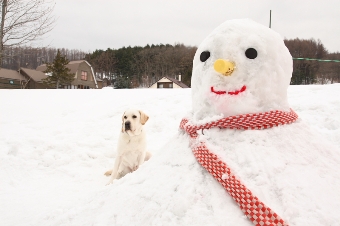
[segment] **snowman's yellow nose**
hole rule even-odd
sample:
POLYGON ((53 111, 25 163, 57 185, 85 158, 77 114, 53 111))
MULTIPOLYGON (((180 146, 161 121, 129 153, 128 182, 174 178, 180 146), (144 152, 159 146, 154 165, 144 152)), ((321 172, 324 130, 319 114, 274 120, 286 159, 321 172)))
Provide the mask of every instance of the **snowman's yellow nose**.
POLYGON ((235 69, 236 68, 234 63, 223 59, 219 59, 215 61, 214 66, 215 71, 222 74, 222 75, 227 76, 231 75, 235 69))

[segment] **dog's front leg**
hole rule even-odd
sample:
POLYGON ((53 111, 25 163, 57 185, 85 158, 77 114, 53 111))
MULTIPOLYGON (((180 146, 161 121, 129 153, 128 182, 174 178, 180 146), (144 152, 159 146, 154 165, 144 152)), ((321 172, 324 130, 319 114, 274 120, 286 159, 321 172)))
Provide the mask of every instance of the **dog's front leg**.
POLYGON ((115 180, 117 178, 118 174, 118 170, 120 166, 122 157, 121 156, 117 156, 115 161, 114 168, 113 168, 109 182, 106 184, 108 185, 112 183, 114 179, 115 180))
POLYGON ((139 168, 141 164, 143 164, 145 160, 146 152, 145 151, 141 153, 138 159, 138 166, 137 164, 134 168, 134 171, 138 169, 139 168))

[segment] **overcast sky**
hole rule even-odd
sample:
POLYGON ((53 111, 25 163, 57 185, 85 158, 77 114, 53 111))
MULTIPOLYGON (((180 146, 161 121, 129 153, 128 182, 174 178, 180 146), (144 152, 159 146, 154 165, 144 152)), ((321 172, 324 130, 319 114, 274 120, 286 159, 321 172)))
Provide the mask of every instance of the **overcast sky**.
POLYGON ((240 0, 233 1, 229 0, 93 0, 56 0, 56 5, 54 13, 58 18, 55 28, 44 40, 44 44, 50 44, 51 47, 73 49, 78 49, 91 52, 97 49, 116 49, 126 46, 144 46, 148 44, 170 44, 181 43, 191 46, 198 46, 209 33, 220 24, 227 20, 242 18, 248 18, 269 27, 269 13, 272 9, 272 29, 281 34, 283 38, 320 39, 329 52, 340 52, 340 0, 327 0, 323 1, 311 0, 240 0))

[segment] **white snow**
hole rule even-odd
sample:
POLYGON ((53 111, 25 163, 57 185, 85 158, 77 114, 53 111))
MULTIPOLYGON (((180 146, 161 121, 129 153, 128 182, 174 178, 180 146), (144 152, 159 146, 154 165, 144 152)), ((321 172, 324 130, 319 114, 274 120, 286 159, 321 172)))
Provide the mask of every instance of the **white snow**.
POLYGON ((0 182, 0 224, 7 225, 190 225, 235 225, 240 226, 253 225, 219 183, 198 164, 191 151, 189 136, 179 129, 181 118, 188 117, 195 123, 205 123, 230 115, 294 109, 300 118, 292 124, 261 130, 237 130, 213 128, 204 130, 197 139, 205 142, 210 151, 216 154, 231 168, 232 172, 256 196, 290 225, 339 225, 340 219, 340 84, 320 86, 289 86, 292 69, 292 59, 280 36, 272 30, 249 20, 227 21, 211 33, 198 49, 193 64, 192 89, 82 90, 0 90, 0 182), (142 165, 134 172, 108 186, 103 186, 110 180, 102 174, 113 166, 118 136, 121 130, 121 115, 128 108, 139 108, 151 117, 146 124, 148 149, 153 155, 151 159, 142 165), (210 51, 210 58, 202 62, 200 56, 202 51, 210 51), (215 60, 229 66, 216 69, 215 60), (256 49, 257 57, 245 53, 252 48, 256 49), (230 76, 228 70, 234 71, 230 76))
MULTIPOLYGON (((150 89, 130 90, 103 89, 97 90, 0 90, 0 225, 178 225, 251 225, 221 186, 196 162, 189 148, 188 136, 178 131, 179 122, 191 109, 191 89, 161 90, 150 89), (103 174, 114 163, 115 149, 124 110, 131 107, 140 108, 151 117, 146 124, 148 146, 153 157, 139 169, 109 186, 105 186, 108 180, 103 174)), ((289 203, 280 206, 276 199, 270 200, 276 191, 287 191, 300 192, 299 181, 306 181, 301 172, 303 165, 292 162, 289 167, 280 166, 279 170, 288 170, 299 175, 298 181, 281 181, 276 185, 277 180, 268 179, 265 165, 250 156, 246 156, 238 161, 252 164, 244 169, 243 175, 250 175, 252 171, 266 173, 249 189, 264 191, 256 194, 261 197, 266 204, 277 211, 286 210, 281 217, 296 216, 308 210, 310 215, 338 211, 339 218, 339 203, 329 199, 326 192, 339 188, 339 169, 322 168, 329 162, 332 166, 334 162, 340 163, 337 155, 323 158, 324 166, 315 163, 314 151, 305 150, 303 141, 299 146, 305 159, 310 160, 305 169, 323 172, 328 190, 318 192, 318 184, 313 184, 305 195, 312 198, 317 196, 322 209, 294 201, 294 194, 287 194, 289 203), (270 190, 272 185, 276 186, 277 190, 270 190), (327 200, 329 205, 322 205, 327 200)), ((313 144, 326 147, 339 153, 340 145, 340 84, 319 86, 290 86, 288 90, 288 98, 290 105, 299 115, 300 124, 304 124, 309 132, 298 134, 300 140, 308 140, 313 144), (310 137, 312 131, 319 136, 316 144, 310 137)), ((257 139, 251 143, 239 141, 227 144, 231 147, 241 145, 250 151, 254 143, 268 150, 275 144, 284 146, 297 133, 280 135, 277 131, 272 132, 278 136, 266 138, 268 132, 257 131, 257 139)), ((279 160, 285 153, 272 152, 272 163, 266 162, 270 166, 279 160)), ((252 179, 248 183, 247 178, 241 178, 243 182, 252 184, 252 179)), ((204 133, 211 138, 214 131, 204 133)), ((230 167, 239 167, 236 163, 230 167)), ((320 219, 326 221, 331 219, 320 219)))

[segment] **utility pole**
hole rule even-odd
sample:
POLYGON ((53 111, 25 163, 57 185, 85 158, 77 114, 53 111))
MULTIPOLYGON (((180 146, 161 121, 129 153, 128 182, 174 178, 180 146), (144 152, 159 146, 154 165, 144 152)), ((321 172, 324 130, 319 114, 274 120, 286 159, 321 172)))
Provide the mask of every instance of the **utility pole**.
POLYGON ((270 11, 270 15, 269 28, 271 28, 271 9, 270 11))

